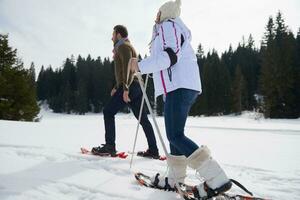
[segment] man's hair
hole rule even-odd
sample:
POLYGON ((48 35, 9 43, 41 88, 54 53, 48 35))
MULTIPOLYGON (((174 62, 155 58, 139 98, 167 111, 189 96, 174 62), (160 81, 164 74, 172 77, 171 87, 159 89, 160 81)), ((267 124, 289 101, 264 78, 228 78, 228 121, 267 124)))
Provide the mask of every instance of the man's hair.
POLYGON ((122 25, 117 25, 114 27, 114 31, 115 31, 117 35, 118 33, 122 36, 121 37, 125 38, 128 37, 128 32, 126 27, 122 25))

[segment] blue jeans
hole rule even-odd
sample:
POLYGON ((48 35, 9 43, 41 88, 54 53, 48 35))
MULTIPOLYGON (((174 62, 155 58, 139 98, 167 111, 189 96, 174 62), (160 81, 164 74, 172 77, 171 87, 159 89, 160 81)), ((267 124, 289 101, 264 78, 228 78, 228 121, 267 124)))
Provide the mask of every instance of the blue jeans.
POLYGON ((184 129, 187 118, 189 112, 191 107, 195 101, 198 95, 198 91, 187 89, 181 88, 174 91, 167 93, 165 101, 164 110, 165 125, 168 141, 169 139, 171 154, 174 155, 184 155, 188 157, 197 149, 199 148, 197 144, 195 144, 192 140, 185 136, 184 129))
MULTIPOLYGON (((103 113, 104 117, 105 131, 105 136, 106 144, 109 144, 115 146, 115 114, 122 109, 127 105, 131 108, 135 117, 138 119, 141 104, 143 95, 138 82, 134 81, 130 86, 129 91, 129 97, 131 101, 127 104, 123 100, 123 88, 120 86, 104 108, 103 113)), ((149 148, 150 152, 158 152, 155 135, 151 124, 148 118, 147 113, 144 105, 140 123, 145 133, 149 148)), ((125 134, 127 133, 122 133, 125 134)))

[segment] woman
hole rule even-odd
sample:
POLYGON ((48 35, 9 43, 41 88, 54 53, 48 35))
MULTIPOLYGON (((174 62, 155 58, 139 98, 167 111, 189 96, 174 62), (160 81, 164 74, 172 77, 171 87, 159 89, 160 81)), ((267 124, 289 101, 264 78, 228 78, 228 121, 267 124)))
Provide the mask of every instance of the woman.
POLYGON ((196 56, 191 46, 191 33, 179 17, 181 9, 181 0, 174 1, 170 1, 162 5, 157 14, 156 23, 153 29, 153 34, 151 44, 150 55, 151 56, 139 62, 135 59, 130 60, 130 70, 133 72, 139 71, 143 74, 153 73, 153 77, 155 86, 155 96, 164 95, 165 102, 164 109, 165 126, 167 135, 170 145, 171 154, 167 161, 170 169, 166 177, 161 177, 157 175, 153 177, 153 183, 157 183, 157 187, 167 188, 169 187, 174 188, 176 183, 175 176, 178 182, 184 182, 187 166, 193 168, 205 181, 195 187, 195 195, 201 198, 215 196, 226 191, 222 188, 231 188, 231 183, 225 173, 218 163, 213 159, 207 146, 200 147, 184 134, 185 123, 190 109, 197 97, 201 92, 201 84, 198 66, 196 56))

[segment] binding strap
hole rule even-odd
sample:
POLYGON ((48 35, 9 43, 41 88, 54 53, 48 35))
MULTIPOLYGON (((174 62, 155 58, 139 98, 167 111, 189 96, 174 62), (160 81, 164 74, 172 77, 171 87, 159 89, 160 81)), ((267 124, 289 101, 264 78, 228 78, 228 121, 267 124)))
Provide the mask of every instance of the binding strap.
MULTIPOLYGON (((232 183, 233 183, 247 193, 252 196, 254 194, 247 189, 240 183, 237 181, 233 179, 229 179, 230 181, 218 188, 214 189, 213 189, 208 186, 206 182, 204 182, 204 189, 207 193, 207 198, 211 198, 227 191, 232 187, 232 183)), ((201 198, 198 191, 195 186, 195 189, 193 189, 194 197, 201 199, 201 198)))
POLYGON ((210 188, 207 184, 208 183, 204 182, 204 189, 207 193, 207 197, 210 198, 211 198, 227 191, 232 187, 232 185, 231 181, 230 181, 226 183, 220 187, 215 189, 210 188))
POLYGON ((160 174, 158 172, 155 176, 155 181, 154 179, 153 185, 157 188, 162 189, 168 191, 175 191, 175 188, 173 188, 169 185, 168 181, 168 177, 165 177, 165 186, 163 187, 159 186, 158 184, 160 180, 159 179, 160 174))
POLYGON ((250 195, 253 196, 253 193, 251 192, 247 189, 246 188, 246 187, 242 185, 242 184, 237 181, 233 179, 230 179, 231 183, 232 182, 237 186, 250 195))

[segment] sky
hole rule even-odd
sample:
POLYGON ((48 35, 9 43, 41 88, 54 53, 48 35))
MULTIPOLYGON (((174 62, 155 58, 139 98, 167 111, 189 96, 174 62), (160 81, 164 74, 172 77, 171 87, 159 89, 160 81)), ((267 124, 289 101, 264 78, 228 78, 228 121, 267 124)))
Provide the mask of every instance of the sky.
MULTIPOLYGON (((9 34, 10 45, 18 49, 18 56, 23 60, 25 67, 29 67, 31 62, 35 63, 37 73, 43 64, 47 68, 50 64, 54 68, 61 67, 65 59, 73 54, 76 58, 79 54, 85 58, 89 53, 93 58, 102 57, 112 57, 112 45, 111 36, 113 27, 119 23, 127 26, 129 33, 129 38, 140 55, 148 54, 148 44, 151 38, 151 31, 158 8, 166 1, 162 0, 0 0, 0 34, 9 34)), ((228 49, 229 45, 236 47, 243 37, 248 38, 249 34, 253 35, 256 46, 260 45, 269 16, 275 16, 279 10, 283 13, 286 23, 292 31, 296 34, 300 26, 300 0, 211 0, 207 1, 199 0, 182 0, 182 7, 181 18, 191 30, 193 38, 192 45, 196 49, 201 42, 205 52, 215 49, 221 53, 228 49)))

